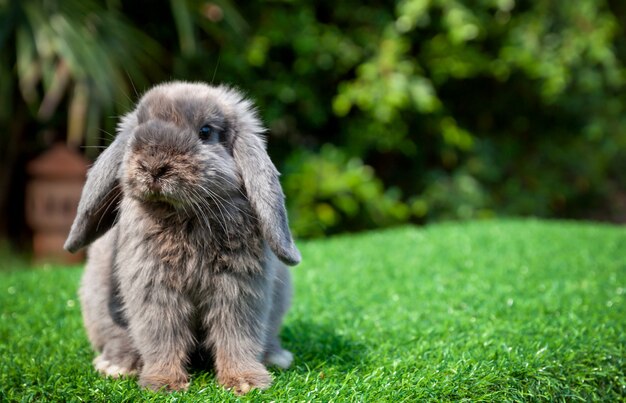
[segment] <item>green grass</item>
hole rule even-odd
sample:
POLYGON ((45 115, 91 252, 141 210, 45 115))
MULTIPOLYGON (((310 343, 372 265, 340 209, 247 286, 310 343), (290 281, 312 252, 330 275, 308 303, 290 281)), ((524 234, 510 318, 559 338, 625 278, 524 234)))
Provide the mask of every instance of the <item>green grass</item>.
MULTIPOLYGON (((586 401, 592 400, 625 401, 626 393, 626 228, 566 222, 529 221, 500 221, 436 225, 422 229, 411 227, 302 243, 303 263, 293 270, 296 294, 282 334, 285 346, 297 357, 291 370, 276 373, 272 388, 240 398, 244 401, 405 401, 426 400, 515 401, 525 400, 586 401)), ((54 268, 0 273, 0 401, 134 401, 141 400, 218 401, 238 399, 217 386, 211 372, 194 372, 189 392, 162 395, 140 390, 133 379, 120 380, 102 379, 91 368, 92 353, 82 327, 76 293, 80 268, 54 268)))

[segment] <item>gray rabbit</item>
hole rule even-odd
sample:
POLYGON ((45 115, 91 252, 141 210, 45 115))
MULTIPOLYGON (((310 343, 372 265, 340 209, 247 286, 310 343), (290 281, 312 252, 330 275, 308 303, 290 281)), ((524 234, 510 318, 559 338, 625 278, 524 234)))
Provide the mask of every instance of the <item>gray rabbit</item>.
POLYGON ((218 382, 238 394, 246 393, 253 388, 266 389, 272 381, 265 364, 286 368, 293 362, 291 353, 281 348, 278 336, 280 324, 291 300, 291 280, 285 264, 296 265, 301 258, 290 233, 279 176, 266 151, 262 135, 264 130, 250 101, 231 88, 197 83, 171 82, 154 87, 143 96, 134 110, 121 120, 116 139, 99 157, 89 172, 72 228, 65 245, 66 250, 75 251, 91 243, 80 293, 84 321, 90 341, 99 354, 93 365, 104 375, 116 376, 138 373, 140 385, 155 390, 185 390, 189 383, 187 368, 193 354, 201 350, 212 357, 218 382))

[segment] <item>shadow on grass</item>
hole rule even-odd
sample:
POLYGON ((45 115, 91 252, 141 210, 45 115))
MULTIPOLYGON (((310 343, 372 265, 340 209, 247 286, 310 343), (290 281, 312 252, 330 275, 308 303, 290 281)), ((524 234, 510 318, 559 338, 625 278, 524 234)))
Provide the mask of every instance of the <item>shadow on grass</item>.
POLYGON ((289 322, 283 329, 281 339, 284 347, 292 352, 294 356, 294 366, 292 370, 301 373, 321 367, 327 367, 331 366, 339 370, 349 370, 359 363, 366 361, 366 354, 369 349, 367 345, 346 335, 339 334, 332 324, 322 323, 317 323, 309 321, 298 320, 289 322))
MULTIPOLYGON (((306 378, 312 372, 332 376, 337 373, 347 373, 352 371, 368 360, 367 354, 371 347, 362 342, 344 334, 340 334, 332 324, 302 320, 290 321, 284 325, 281 335, 282 346, 293 353, 294 361, 291 367, 285 371, 270 369, 277 383, 282 377, 282 382, 289 382, 288 379, 306 378)), ((209 393, 217 393, 225 399, 232 397, 219 386, 215 378, 214 360, 211 353, 199 349, 191 355, 191 362, 188 370, 192 380, 192 391, 209 391, 209 393)))
MULTIPOLYGON (((323 324, 299 320, 290 322, 282 329, 281 339, 283 347, 294 354, 294 364, 290 370, 300 373, 323 366, 331 366, 339 370, 349 369, 360 363, 366 361, 366 354, 368 347, 363 343, 344 335, 340 335, 330 324, 323 324)), ((214 374, 213 359, 210 353, 206 351, 197 351, 191 355, 191 363, 190 367, 191 373, 197 375, 204 372, 214 374)))

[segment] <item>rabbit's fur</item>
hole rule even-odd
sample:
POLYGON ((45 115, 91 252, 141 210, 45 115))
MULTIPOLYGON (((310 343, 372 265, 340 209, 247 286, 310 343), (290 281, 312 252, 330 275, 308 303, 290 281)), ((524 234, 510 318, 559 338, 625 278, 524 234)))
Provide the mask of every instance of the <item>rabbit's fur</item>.
POLYGON ((100 354, 93 363, 101 374, 115 376, 138 373, 140 385, 154 389, 181 390, 189 385, 187 369, 191 355, 198 352, 212 357, 218 382, 238 393, 269 386, 272 380, 264 364, 287 368, 292 362, 292 354, 281 348, 278 336, 280 324, 291 300, 291 281, 285 264, 297 264, 301 258, 290 234, 277 172, 267 155, 261 134, 263 129, 250 102, 233 89, 197 83, 172 82, 155 87, 143 96, 135 110, 122 119, 116 139, 100 156, 89 173, 73 226, 65 246, 71 252, 91 243, 80 293, 84 321, 90 341, 100 354))

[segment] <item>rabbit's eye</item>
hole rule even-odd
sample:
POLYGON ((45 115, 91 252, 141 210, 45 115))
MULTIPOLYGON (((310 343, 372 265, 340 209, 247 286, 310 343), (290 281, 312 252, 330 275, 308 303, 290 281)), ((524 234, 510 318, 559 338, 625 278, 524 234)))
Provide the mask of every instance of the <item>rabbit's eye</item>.
POLYGON ((219 142, 220 140, 220 131, 217 129, 209 125, 204 125, 200 128, 199 133, 199 138, 204 141, 215 142, 219 142))

